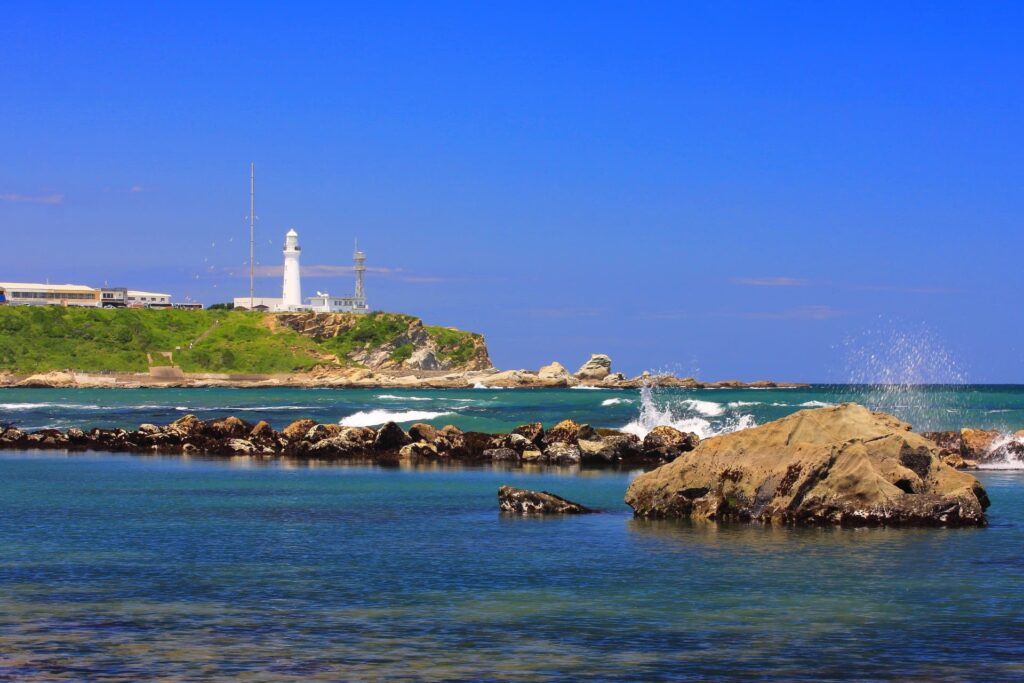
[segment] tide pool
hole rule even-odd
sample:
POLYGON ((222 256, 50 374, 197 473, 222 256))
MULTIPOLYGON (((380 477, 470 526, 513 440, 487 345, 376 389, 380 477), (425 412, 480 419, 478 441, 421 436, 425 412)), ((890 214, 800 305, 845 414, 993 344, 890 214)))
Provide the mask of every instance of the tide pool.
POLYGON ((484 469, 291 468, 282 465, 97 454, 67 455, 0 455, 0 679, 23 680, 639 680, 1019 680, 1024 674, 1024 479, 1020 473, 979 472, 992 500, 988 529, 799 529, 634 520, 621 498, 631 475, 614 473, 532 474, 484 469), (496 490, 503 483, 548 490, 606 511, 601 515, 536 519, 507 518, 497 513, 496 490))

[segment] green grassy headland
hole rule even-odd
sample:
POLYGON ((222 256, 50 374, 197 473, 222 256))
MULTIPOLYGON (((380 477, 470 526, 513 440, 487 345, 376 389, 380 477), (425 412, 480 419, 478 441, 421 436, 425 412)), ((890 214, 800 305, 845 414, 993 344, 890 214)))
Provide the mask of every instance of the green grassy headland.
MULTIPOLYGON (((354 317, 354 323, 336 336, 316 340, 275 321, 273 314, 227 310, 182 311, 178 310, 67 308, 56 306, 20 307, 0 306, 0 369, 22 374, 68 369, 89 372, 145 372, 152 365, 176 365, 186 372, 252 373, 264 374, 301 371, 317 366, 359 366, 350 356, 365 350, 393 344, 389 357, 396 364, 409 358, 415 349, 412 343, 394 343, 418 319, 401 314, 373 313, 354 317), (173 353, 173 362, 162 355, 164 351, 173 353)), ((438 357, 459 363, 470 359, 477 335, 447 328, 423 327, 436 346, 438 357)))

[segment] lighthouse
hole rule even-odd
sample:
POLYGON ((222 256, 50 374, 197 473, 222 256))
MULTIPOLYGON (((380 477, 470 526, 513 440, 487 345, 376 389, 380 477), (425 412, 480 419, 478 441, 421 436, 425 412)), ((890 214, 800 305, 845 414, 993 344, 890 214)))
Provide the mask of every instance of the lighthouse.
POLYGON ((290 229, 286 235, 283 253, 284 258, 283 275, 282 307, 286 310, 294 310, 302 307, 300 268, 299 259, 301 250, 298 241, 298 234, 294 229, 290 229))
POLYGON ((369 313, 369 308, 365 299, 364 279, 366 254, 356 247, 354 252, 355 296, 334 297, 325 292, 319 292, 304 304, 301 291, 300 257, 301 249, 298 242, 298 234, 293 228, 286 233, 283 251, 283 277, 281 298, 247 296, 234 298, 234 307, 239 310, 282 312, 311 311, 319 313, 369 313))

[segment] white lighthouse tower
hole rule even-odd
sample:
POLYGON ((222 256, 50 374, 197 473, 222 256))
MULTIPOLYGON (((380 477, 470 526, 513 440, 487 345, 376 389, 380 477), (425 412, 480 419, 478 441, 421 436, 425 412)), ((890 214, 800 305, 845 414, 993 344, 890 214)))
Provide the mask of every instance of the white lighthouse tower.
POLYGON ((290 229, 286 235, 283 253, 284 257, 283 276, 282 308, 286 310, 293 310, 302 307, 300 269, 299 259, 301 250, 298 241, 298 234, 294 229, 290 229))

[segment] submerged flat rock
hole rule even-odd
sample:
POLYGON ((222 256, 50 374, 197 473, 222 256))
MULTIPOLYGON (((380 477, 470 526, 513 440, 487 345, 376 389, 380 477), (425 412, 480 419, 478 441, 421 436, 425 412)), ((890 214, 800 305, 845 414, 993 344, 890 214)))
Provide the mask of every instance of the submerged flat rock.
POLYGON ((672 462, 636 478, 628 488, 625 499, 638 517, 722 520, 754 520, 766 522, 853 525, 983 526, 986 522, 984 512, 990 502, 978 479, 942 463, 940 449, 934 442, 910 431, 910 426, 892 416, 850 403, 831 407, 800 411, 772 423, 702 441, 696 449, 682 454, 672 462))
POLYGON ((499 507, 502 512, 517 514, 584 514, 593 513, 597 511, 545 491, 533 491, 504 485, 500 487, 498 493, 499 507))

